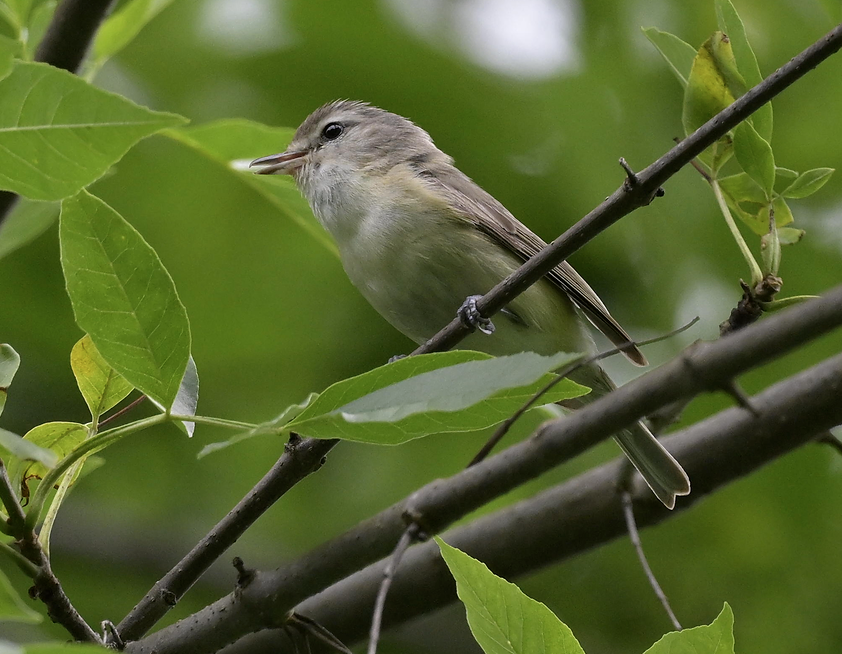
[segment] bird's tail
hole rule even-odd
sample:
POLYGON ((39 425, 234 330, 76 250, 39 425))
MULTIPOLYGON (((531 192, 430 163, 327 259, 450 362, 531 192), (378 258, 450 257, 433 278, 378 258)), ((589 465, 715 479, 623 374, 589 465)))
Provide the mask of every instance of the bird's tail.
MULTIPOLYGON (((615 440, 660 501, 669 509, 674 508, 676 496, 686 495, 690 493, 690 482, 686 473, 680 465, 641 421, 614 435, 615 440)), ((595 400, 616 388, 612 381, 598 365, 584 367, 569 376, 576 381, 592 388, 592 392, 585 396, 576 399, 583 403, 595 400)))

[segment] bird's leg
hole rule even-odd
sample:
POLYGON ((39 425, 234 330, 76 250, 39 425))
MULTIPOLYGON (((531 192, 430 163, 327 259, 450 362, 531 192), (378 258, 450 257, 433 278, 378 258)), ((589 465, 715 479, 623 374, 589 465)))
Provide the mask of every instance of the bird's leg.
POLYGON ((478 329, 483 333, 489 335, 494 333, 495 327, 490 319, 482 316, 477 307, 477 301, 483 296, 477 295, 468 296, 457 312, 457 315, 463 324, 470 329, 478 329))

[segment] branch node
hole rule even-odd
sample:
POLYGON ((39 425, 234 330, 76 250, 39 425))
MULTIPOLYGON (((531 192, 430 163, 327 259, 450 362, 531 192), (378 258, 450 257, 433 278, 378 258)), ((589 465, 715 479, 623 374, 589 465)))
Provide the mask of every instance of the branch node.
POLYGON ((160 591, 160 595, 165 604, 170 607, 176 607, 178 600, 176 593, 171 590, 165 588, 160 591))
POLYGON ((301 436, 294 432, 291 432, 289 436, 288 440, 284 447, 285 453, 292 454, 302 442, 301 436))
POLYGON ((246 568, 243 560, 239 557, 235 557, 232 562, 232 563, 238 574, 236 581, 237 589, 241 590, 247 587, 255 577, 255 570, 246 568))
POLYGON ((404 510, 401 517, 403 521, 407 526, 407 535, 415 542, 424 542, 430 539, 430 535, 434 531, 424 524, 426 521, 424 515, 416 509, 410 507, 404 510))
MULTIPOLYGON (((626 173, 626 178, 623 183, 623 188, 626 192, 630 192, 639 186, 641 181, 637 174, 632 169, 625 159, 622 156, 619 160, 620 165, 626 173)), ((643 204, 648 205, 653 201, 655 197, 663 197, 665 193, 664 189, 659 186, 647 197, 644 199, 643 204)))

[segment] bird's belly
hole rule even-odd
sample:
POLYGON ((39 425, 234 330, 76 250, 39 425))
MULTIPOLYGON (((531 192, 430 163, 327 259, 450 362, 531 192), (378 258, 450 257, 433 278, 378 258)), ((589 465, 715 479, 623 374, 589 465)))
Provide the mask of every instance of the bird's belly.
MULTIPOLYGON (((405 232, 399 236, 360 231, 354 242, 347 243, 342 253, 343 263, 350 279, 374 308, 396 328, 417 343, 426 341, 454 318, 467 296, 483 294, 520 265, 520 260, 472 228, 450 227, 451 238, 429 238, 429 232, 417 233, 405 232)), ((469 336, 459 347, 480 350, 497 356, 523 351, 534 351, 545 354, 561 351, 585 351, 593 347, 569 299, 549 282, 543 280, 528 290, 492 319, 497 331, 491 336, 479 333, 469 336)))

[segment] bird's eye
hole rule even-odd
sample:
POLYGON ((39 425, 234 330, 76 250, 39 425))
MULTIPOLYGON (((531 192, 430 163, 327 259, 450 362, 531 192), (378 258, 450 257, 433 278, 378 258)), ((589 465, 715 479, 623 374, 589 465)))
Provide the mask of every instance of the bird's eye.
POLYGON ((338 138, 344 131, 344 127, 339 123, 330 123, 324 127, 322 131, 322 135, 325 139, 330 140, 334 140, 338 138))

